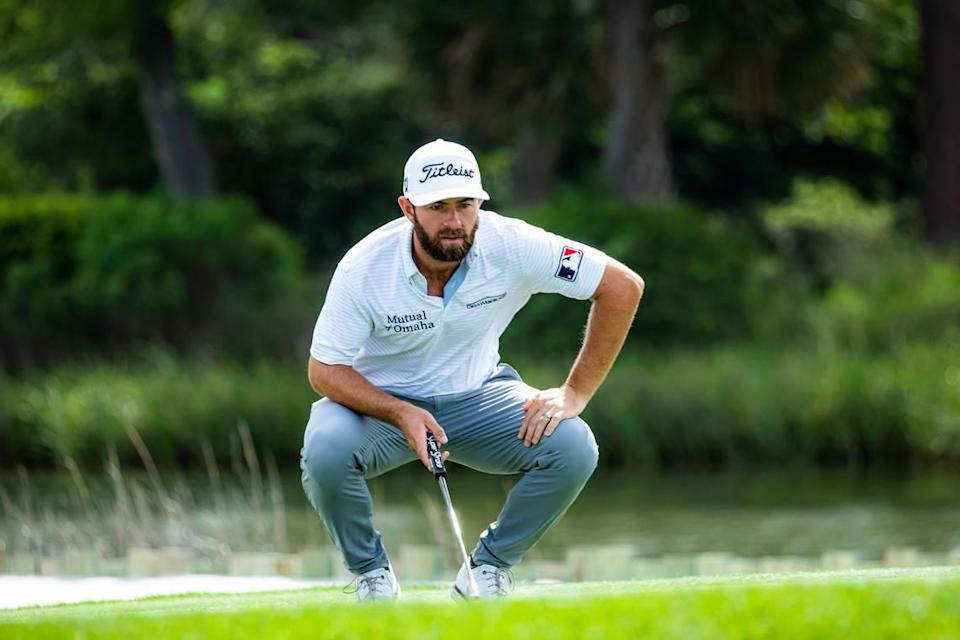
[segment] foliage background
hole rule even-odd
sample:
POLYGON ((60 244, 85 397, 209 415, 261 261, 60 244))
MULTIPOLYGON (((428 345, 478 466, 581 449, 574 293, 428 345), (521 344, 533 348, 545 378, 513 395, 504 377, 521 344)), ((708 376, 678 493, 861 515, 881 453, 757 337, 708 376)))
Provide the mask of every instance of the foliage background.
MULTIPOLYGON (((294 458, 312 393, 302 373, 311 327, 335 263, 353 242, 394 216, 401 168, 411 149, 437 136, 462 141, 478 152, 492 208, 595 245, 639 271, 648 284, 641 310, 618 365, 588 411, 608 464, 725 466, 783 464, 904 465, 956 460, 960 452, 960 267, 950 238, 930 236, 930 217, 955 215, 926 205, 928 154, 921 96, 931 77, 921 38, 932 29, 912 0, 822 0, 806 3, 652 1, 638 14, 621 13, 629 3, 593 0, 473 3, 363 2, 337 7, 292 0, 271 3, 108 0, 97 12, 72 12, 65 2, 0 4, 0 358, 0 465, 57 465, 69 456, 95 465, 114 446, 128 463, 137 461, 130 433, 140 433, 163 465, 198 465, 203 443, 225 460, 240 423, 248 426, 258 446, 280 458, 294 458), (655 184, 625 183, 617 164, 637 160, 668 168, 668 180, 655 184), (614 27, 638 16, 638 49, 622 49, 614 27), (184 185, 163 154, 196 178, 212 166, 209 181, 184 185), (623 96, 634 82, 652 99, 632 111, 623 96), (617 82, 618 59, 634 54, 629 83, 617 82), (637 141, 627 161, 615 154, 618 140, 637 141), (161 109, 150 92, 159 87, 175 98, 161 109)), ((576 353, 587 307, 544 295, 523 310, 503 338, 501 353, 537 385, 559 384, 576 353)))

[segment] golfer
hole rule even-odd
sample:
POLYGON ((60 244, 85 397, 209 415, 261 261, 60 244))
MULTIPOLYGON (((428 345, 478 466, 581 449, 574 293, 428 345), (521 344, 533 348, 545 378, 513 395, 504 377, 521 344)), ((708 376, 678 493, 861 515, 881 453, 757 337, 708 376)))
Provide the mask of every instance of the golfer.
POLYGON ((488 199, 474 155, 464 146, 439 139, 417 149, 406 162, 399 205, 403 216, 373 231, 346 253, 335 270, 313 333, 308 372, 310 384, 323 398, 312 405, 301 455, 302 480, 305 492, 356 579, 359 600, 393 599, 401 592, 379 534, 373 527, 371 497, 365 481, 417 459, 430 469, 425 436, 431 431, 452 461, 490 474, 521 474, 496 520, 487 527, 455 580, 454 595, 466 595, 471 571, 484 598, 507 595, 509 570, 571 506, 597 465, 598 448, 590 428, 579 416, 613 365, 634 318, 645 284, 638 274, 598 250, 518 220, 480 209, 488 199), (538 390, 525 384, 513 367, 500 363, 499 338, 517 312, 538 292, 592 300, 583 346, 566 379, 556 388, 538 390))

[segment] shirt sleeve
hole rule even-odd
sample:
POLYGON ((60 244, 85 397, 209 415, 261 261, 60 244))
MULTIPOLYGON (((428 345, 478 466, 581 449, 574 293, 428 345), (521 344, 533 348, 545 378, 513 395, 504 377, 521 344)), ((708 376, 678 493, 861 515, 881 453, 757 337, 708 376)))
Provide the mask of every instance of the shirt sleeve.
POLYGON ((310 353, 313 358, 325 364, 352 365, 355 357, 372 332, 373 326, 369 315, 355 297, 355 288, 351 285, 349 272, 342 264, 337 267, 328 288, 324 304, 320 312, 314 329, 310 353))
POLYGON ((520 267, 524 279, 532 293, 557 293, 573 299, 588 299, 595 293, 605 270, 607 258, 603 252, 587 245, 568 239, 526 223, 520 236, 525 248, 517 253, 526 256, 520 267))

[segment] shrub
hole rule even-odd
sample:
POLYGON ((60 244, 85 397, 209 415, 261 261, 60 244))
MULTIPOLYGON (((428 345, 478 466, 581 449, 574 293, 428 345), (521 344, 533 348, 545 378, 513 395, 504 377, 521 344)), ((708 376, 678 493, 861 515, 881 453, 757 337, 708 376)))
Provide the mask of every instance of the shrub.
MULTIPOLYGON (((770 258, 763 256, 751 233, 685 204, 633 205, 580 191, 565 191, 542 207, 518 213, 518 217, 570 238, 591 244, 634 269, 645 279, 647 287, 631 340, 655 345, 705 343, 747 335, 751 330, 752 318, 761 304, 766 305, 762 288, 764 269, 768 269, 770 258)), ((505 337, 507 348, 528 349, 532 341, 541 350, 575 349, 587 310, 582 304, 555 296, 537 296, 531 302, 529 309, 520 314, 505 337)))
POLYGON ((874 256, 875 263, 870 271, 853 280, 840 280, 829 288, 815 307, 814 320, 818 336, 828 343, 844 348, 866 349, 886 351, 907 343, 934 342, 957 335, 960 324, 960 264, 936 255, 927 248, 901 242, 874 256))
MULTIPOLYGON (((936 346, 911 345, 883 355, 861 352, 734 345, 691 351, 633 353, 622 356, 584 413, 600 443, 602 459, 612 465, 685 467, 802 464, 825 464, 867 466, 904 465, 917 462, 960 461, 960 368, 960 341, 947 342, 936 346)), ((561 384, 570 363, 555 366, 539 361, 517 363, 527 382, 539 388, 561 384)))
POLYGON ((782 254, 793 266, 810 274, 823 287, 838 280, 854 280, 871 271, 875 264, 876 257, 887 252, 892 242, 896 216, 894 206, 884 203, 874 204, 864 201, 852 188, 837 180, 827 179, 816 181, 800 179, 794 182, 790 197, 782 202, 766 206, 760 213, 762 223, 782 254))
MULTIPOLYGON (((885 355, 848 351, 730 345, 691 351, 651 351, 624 353, 584 414, 598 438, 603 463, 612 466, 647 466, 712 467, 819 464, 879 466, 960 462, 960 343, 957 339, 934 346, 901 347, 885 355)), ((124 462, 139 466, 139 458, 130 441, 129 428, 135 428, 159 464, 202 466, 204 444, 225 464, 240 457, 238 427, 246 424, 259 454, 272 454, 281 465, 295 466, 310 405, 316 396, 305 379, 303 362, 258 361, 254 363, 182 361, 162 351, 122 364, 74 364, 0 384, 0 469, 20 463, 58 464, 68 455, 89 466, 100 464, 108 447, 115 446, 124 462)), ((529 358, 515 363, 527 382, 540 388, 562 383, 570 362, 529 358)))
POLYGON ((789 200, 764 208, 759 214, 764 228, 773 240, 785 264, 816 285, 815 290, 801 297, 795 311, 806 337, 835 348, 884 352, 909 343, 936 342, 955 333, 960 323, 960 263, 950 257, 937 254, 908 234, 895 228, 899 217, 896 208, 888 203, 868 203, 843 183, 830 179, 817 181, 797 180, 789 200))
POLYGON ((162 341, 184 348, 216 349, 223 346, 244 350, 263 351, 267 345, 257 343, 286 338, 288 327, 280 327, 273 334, 256 332, 304 286, 302 261, 298 245, 278 228, 260 219, 248 202, 235 198, 180 201, 158 196, 142 197, 120 194, 103 197, 65 194, 0 198, 0 352, 5 363, 47 362, 68 354, 92 350, 115 350, 140 341, 162 341))
POLYGON ((274 453, 279 461, 296 462, 309 407, 316 396, 306 380, 303 363, 224 363, 184 362, 168 352, 153 350, 145 355, 120 363, 65 364, 46 373, 8 381, 0 391, 0 466, 8 467, 16 462, 59 464, 66 455, 88 465, 97 465, 104 460, 108 447, 116 447, 123 462, 137 466, 141 463, 129 436, 132 428, 143 440, 159 465, 189 464, 203 466, 202 447, 207 443, 220 460, 226 462, 237 456, 239 424, 247 425, 260 453, 274 453))

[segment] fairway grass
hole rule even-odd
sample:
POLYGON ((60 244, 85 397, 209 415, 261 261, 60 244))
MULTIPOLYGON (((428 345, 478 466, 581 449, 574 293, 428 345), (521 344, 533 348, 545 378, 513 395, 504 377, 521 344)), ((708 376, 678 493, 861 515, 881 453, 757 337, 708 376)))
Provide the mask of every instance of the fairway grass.
POLYGON ((353 639, 410 638, 415 640, 481 638, 496 640, 539 638, 817 638, 960 638, 960 569, 954 567, 614 582, 520 585, 508 601, 461 604, 449 600, 449 585, 404 585, 404 599, 396 604, 359 605, 335 587, 270 593, 160 597, 134 601, 65 605, 0 611, 0 637, 4 640, 57 638, 226 638, 336 638, 353 639))

